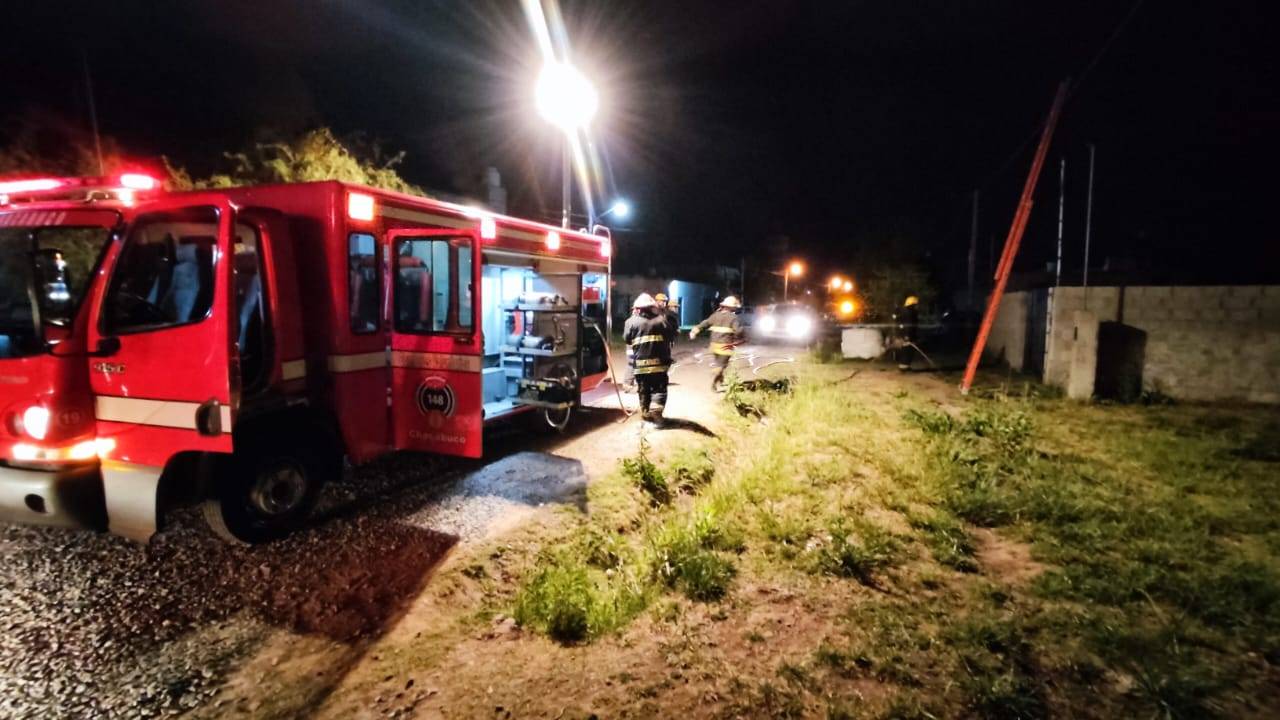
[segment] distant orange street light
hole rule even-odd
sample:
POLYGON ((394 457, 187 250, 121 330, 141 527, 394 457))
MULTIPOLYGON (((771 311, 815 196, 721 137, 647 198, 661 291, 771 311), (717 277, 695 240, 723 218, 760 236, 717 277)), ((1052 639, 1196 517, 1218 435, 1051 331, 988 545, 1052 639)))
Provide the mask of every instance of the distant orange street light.
POLYGON ((798 277, 802 276, 805 270, 804 264, 798 260, 792 260, 782 273, 784 280, 784 302, 787 302, 789 291, 789 279, 793 276, 798 277))

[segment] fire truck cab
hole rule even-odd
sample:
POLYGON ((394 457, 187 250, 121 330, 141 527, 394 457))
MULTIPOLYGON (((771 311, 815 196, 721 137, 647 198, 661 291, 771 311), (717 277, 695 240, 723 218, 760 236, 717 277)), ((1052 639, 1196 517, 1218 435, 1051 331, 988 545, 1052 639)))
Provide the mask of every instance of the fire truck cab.
POLYGON ((604 336, 609 295, 610 239, 432 200, 333 181, 170 193, 144 174, 94 179, 45 178, 0 182, 0 519, 102 529, 145 542, 160 528, 167 511, 199 501, 212 529, 230 539, 252 543, 280 537, 304 523, 323 483, 340 475, 346 459, 359 464, 396 449, 481 458, 485 424, 528 411, 545 412, 553 424, 567 423, 570 412, 608 373, 604 336))

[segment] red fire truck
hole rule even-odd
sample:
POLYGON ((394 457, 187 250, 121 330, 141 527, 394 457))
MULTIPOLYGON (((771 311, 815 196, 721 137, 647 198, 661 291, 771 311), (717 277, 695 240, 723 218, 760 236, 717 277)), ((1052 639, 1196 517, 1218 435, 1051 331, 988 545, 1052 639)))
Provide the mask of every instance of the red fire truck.
POLYGON ((358 464, 395 449, 480 457, 485 425, 524 411, 539 411, 558 424, 608 372, 603 331, 607 313, 610 243, 606 235, 571 231, 444 202, 332 181, 169 193, 145 173, 92 179, 40 178, 0 182, 0 519, 99 529, 144 541, 157 531, 168 511, 199 501, 212 528, 226 537, 250 543, 279 537, 302 524, 324 482, 339 475, 346 459, 358 464))

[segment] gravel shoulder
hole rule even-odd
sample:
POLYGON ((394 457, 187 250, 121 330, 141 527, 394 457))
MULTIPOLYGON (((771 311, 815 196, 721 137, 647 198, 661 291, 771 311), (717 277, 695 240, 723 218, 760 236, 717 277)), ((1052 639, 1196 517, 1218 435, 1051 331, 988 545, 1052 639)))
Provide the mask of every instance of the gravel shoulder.
MULTIPOLYGON (((486 436, 486 459, 482 462, 417 455, 396 455, 349 473, 326 491, 315 528, 261 548, 228 546, 207 532, 195 512, 182 514, 146 548, 113 536, 25 526, 0 525, 0 604, 0 718, 104 717, 291 717, 319 705, 383 636, 413 624, 414 604, 457 548, 516 530, 538 514, 583 510, 586 484, 633 450, 639 419, 625 421, 608 384, 562 435, 534 429, 519 420, 486 436)), ((715 415, 709 368, 697 362, 700 348, 681 348, 668 415, 678 420, 673 429, 650 435, 655 445, 678 442, 685 434, 714 432, 715 415)))

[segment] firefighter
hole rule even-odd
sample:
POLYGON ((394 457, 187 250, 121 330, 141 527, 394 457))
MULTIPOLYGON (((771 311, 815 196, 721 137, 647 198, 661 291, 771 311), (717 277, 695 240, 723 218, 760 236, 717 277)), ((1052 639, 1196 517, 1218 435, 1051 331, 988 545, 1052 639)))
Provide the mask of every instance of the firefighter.
POLYGON ((666 315, 671 325, 678 333, 680 325, 678 311, 678 304, 669 300, 668 296, 662 292, 655 295, 655 300, 658 304, 660 308, 666 315))
POLYGON ((737 314, 742 305, 735 296, 726 296, 717 310, 690 331, 690 338, 695 339, 704 330, 710 330, 710 347, 717 370, 712 382, 712 389, 717 392, 721 390, 724 376, 732 356, 734 347, 742 343, 744 338, 742 324, 737 314))
MULTIPOLYGON (((627 364, 623 382, 623 390, 628 393, 636 391, 635 376, 635 363, 634 350, 628 341, 625 348, 627 364)), ((624 323, 624 338, 629 333, 632 326, 640 320, 640 312, 638 308, 633 305, 630 315, 624 323)))
POLYGON ((896 317, 896 327, 898 338, 898 346, 896 350, 897 360, 899 369, 905 371, 909 370, 914 355, 914 345, 917 339, 918 321, 918 297, 913 295, 906 298, 896 317))
POLYGON ((654 298, 645 292, 635 299, 633 307, 639 314, 629 320, 624 331, 624 340, 633 351, 635 367, 634 371, 642 419, 655 425, 661 425, 668 394, 668 374, 671 363, 671 348, 676 332, 654 298))

